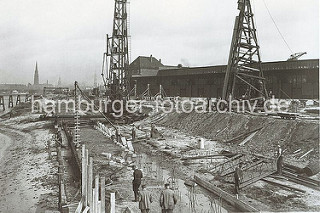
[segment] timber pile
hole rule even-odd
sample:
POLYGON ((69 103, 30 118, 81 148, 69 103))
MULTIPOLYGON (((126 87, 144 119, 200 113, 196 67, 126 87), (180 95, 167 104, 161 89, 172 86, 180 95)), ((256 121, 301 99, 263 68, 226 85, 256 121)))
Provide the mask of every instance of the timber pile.
MULTIPOLYGON (((93 180, 93 158, 88 156, 88 151, 83 144, 82 149, 82 157, 81 190, 82 199, 81 199, 75 212, 78 213, 85 213, 89 212, 98 213, 106 213, 105 194, 105 185, 106 177, 99 177, 98 173, 93 180), (93 181, 94 183, 94 189, 93 186, 93 181)), ((110 196, 114 198, 114 193, 110 196)), ((114 204, 112 207, 115 208, 114 204)), ((113 203, 115 202, 110 202, 113 203)))

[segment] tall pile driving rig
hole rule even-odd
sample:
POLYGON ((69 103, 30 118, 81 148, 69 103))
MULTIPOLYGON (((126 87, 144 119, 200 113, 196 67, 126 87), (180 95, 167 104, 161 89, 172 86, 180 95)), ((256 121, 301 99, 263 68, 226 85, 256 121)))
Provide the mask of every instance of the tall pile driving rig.
POLYGON ((112 37, 107 36, 107 48, 106 53, 104 53, 103 61, 102 76, 104 84, 107 94, 110 98, 110 100, 121 100, 127 97, 129 93, 130 89, 130 74, 128 70, 129 64, 129 43, 128 36, 129 38, 128 23, 128 13, 127 8, 128 4, 128 0, 115 0, 113 23, 112 37))
POLYGON ((250 0, 238 0, 238 6, 239 14, 236 18, 232 41, 230 51, 228 64, 224 82, 222 97, 223 100, 228 100, 230 96, 231 99, 250 100, 263 100, 269 97, 268 96, 265 85, 265 79, 263 75, 261 63, 260 53, 254 20, 254 15, 252 11, 250 0))

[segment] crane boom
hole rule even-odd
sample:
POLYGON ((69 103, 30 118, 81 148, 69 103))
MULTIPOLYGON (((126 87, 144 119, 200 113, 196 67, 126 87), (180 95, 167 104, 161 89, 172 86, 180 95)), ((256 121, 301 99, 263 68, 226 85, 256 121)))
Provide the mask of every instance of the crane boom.
POLYGON ((300 53, 295 53, 291 55, 290 54, 290 58, 286 61, 290 61, 297 60, 304 55, 308 54, 306 53, 308 52, 298 52, 300 53))

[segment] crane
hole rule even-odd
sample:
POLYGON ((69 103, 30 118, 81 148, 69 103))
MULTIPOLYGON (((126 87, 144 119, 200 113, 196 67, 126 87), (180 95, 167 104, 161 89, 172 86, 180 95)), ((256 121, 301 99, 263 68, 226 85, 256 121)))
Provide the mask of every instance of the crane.
POLYGON ((306 53, 308 52, 298 52, 300 53, 295 53, 291 55, 290 54, 290 58, 286 61, 292 61, 297 60, 304 55, 308 54, 306 53))

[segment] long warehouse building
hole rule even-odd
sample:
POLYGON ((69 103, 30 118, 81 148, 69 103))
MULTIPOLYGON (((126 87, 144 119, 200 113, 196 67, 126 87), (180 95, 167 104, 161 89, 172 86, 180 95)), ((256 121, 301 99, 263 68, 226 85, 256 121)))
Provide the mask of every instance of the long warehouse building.
MULTIPOLYGON (((140 56, 130 64, 130 69, 132 76, 131 81, 131 85, 137 84, 137 95, 142 94, 150 83, 150 90, 153 95, 157 94, 161 84, 167 96, 194 97, 206 97, 217 98, 221 97, 225 73, 228 66, 224 65, 200 67, 165 66, 158 60, 152 56, 148 57, 140 56)), ((261 63, 266 81, 266 86, 269 94, 275 95, 276 98, 287 99, 318 99, 319 95, 319 59, 310 59, 306 60, 282 61, 261 63)))

